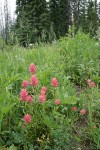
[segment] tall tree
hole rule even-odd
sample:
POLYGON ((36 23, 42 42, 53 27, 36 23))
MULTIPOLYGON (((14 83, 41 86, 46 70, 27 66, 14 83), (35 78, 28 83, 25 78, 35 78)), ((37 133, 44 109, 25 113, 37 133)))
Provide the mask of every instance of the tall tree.
POLYGON ((79 3, 78 9, 79 7, 78 15, 78 30, 80 27, 82 31, 86 33, 88 32, 87 29, 88 31, 87 25, 88 27, 87 20, 87 15, 88 1, 86 0, 80 0, 79 3))
POLYGON ((46 1, 48 0, 17 0, 16 3, 17 6, 16 11, 17 15, 16 26, 17 32, 16 32, 21 45, 28 46, 30 42, 31 43, 34 43, 40 41, 38 40, 44 41, 48 41, 53 33, 54 32, 55 37, 56 35, 56 39, 58 39, 62 36, 65 36, 68 31, 70 24, 71 26, 73 21, 76 31, 80 28, 81 28, 83 32, 88 33, 89 31, 93 37, 96 33, 96 29, 98 28, 98 17, 99 13, 97 6, 97 0, 49 0, 49 2, 46 1))
POLYGON ((59 4, 59 0, 49 0, 49 7, 50 11, 49 9, 50 18, 51 24, 52 22, 53 29, 55 33, 57 40, 60 36, 59 26, 61 22, 60 21, 60 13, 59 4))
POLYGON ((4 20, 2 7, 2 2, 0 5, 0 38, 4 39, 5 36, 4 31, 4 20))
POLYGON ((48 12, 46 0, 27 0, 29 1, 25 0, 17 0, 16 5, 17 3, 17 10, 16 8, 17 17, 17 21, 16 26, 18 30, 17 30, 20 38, 21 35, 20 42, 24 40, 24 42, 21 44, 25 46, 25 40, 26 42, 27 40, 26 44, 27 43, 26 45, 28 45, 28 43, 33 42, 31 43, 35 42, 38 42, 39 40, 43 41, 47 41, 49 36, 50 24, 48 12), (21 31, 19 31, 20 28, 21 31))
POLYGON ((16 11, 17 15, 16 24, 16 30, 17 36, 21 45, 25 46, 29 46, 28 45, 30 39, 29 36, 30 36, 29 33, 29 27, 27 15, 27 10, 26 12, 27 8, 26 10, 27 6, 27 0, 22 0, 24 1, 20 0, 17 0, 16 3, 17 6, 16 11))
POLYGON ((73 30, 77 31, 79 28, 79 19, 80 11, 81 7, 80 9, 81 1, 82 0, 72 0, 70 1, 71 13, 72 18, 73 16, 72 20, 72 24, 74 24, 75 29, 73 30))
POLYGON ((100 25, 100 1, 98 4, 98 11, 99 23, 99 27, 100 25))
POLYGON ((5 29, 5 40, 6 44, 9 44, 10 35, 9 32, 10 34, 10 30, 11 20, 9 10, 8 0, 5 0, 4 3, 4 15, 5 29))
POLYGON ((59 0, 59 8, 60 16, 59 14, 60 18, 59 21, 60 19, 59 28, 60 36, 65 36, 66 34, 67 33, 68 33, 69 26, 71 23, 71 9, 70 0, 59 0))
POLYGON ((99 22, 98 11, 97 0, 91 1, 93 0, 89 0, 88 9, 87 15, 88 27, 88 32, 90 32, 91 36, 92 36, 96 35, 96 31, 98 28, 99 22))

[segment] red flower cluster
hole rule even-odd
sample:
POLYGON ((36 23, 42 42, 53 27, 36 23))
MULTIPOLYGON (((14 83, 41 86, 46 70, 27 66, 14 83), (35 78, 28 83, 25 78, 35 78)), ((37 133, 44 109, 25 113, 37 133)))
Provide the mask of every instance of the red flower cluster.
POLYGON ((56 105, 59 105, 60 104, 60 100, 57 99, 54 101, 56 105))
POLYGON ((29 72, 32 74, 34 74, 36 72, 36 68, 34 64, 30 64, 29 68, 29 72))
MULTIPOLYGON (((56 87, 58 86, 58 82, 56 78, 52 78, 51 81, 51 86, 55 88, 56 87)), ((58 99, 57 99, 53 102, 57 105, 61 104, 60 103, 60 100, 58 99)))
POLYGON ((22 101, 32 102, 32 98, 29 94, 28 96, 28 93, 25 89, 21 89, 19 96, 20 94, 20 98, 18 98, 22 101))
POLYGON ((38 85, 38 81, 36 76, 34 75, 33 74, 30 78, 30 84, 33 86, 37 86, 38 85))
MULTIPOLYGON (((34 87, 38 85, 38 80, 36 76, 34 75, 36 71, 36 68, 34 64, 30 64, 29 69, 30 74, 31 72, 31 76, 29 80, 30 81, 24 80, 23 80, 22 84, 22 88, 19 94, 21 96, 19 97, 20 101, 32 102, 33 97, 30 95, 28 95, 28 91, 26 89, 28 85, 34 86, 34 87)), ((46 101, 46 94, 47 88, 44 86, 43 86, 40 91, 40 93, 38 97, 38 101, 42 103, 46 101)), ((29 114, 25 114, 23 118, 21 119, 24 121, 24 125, 25 125, 30 122, 31 122, 31 116, 29 114)), ((56 78, 52 78, 51 81, 51 86, 55 88, 56 87, 58 86, 58 82, 56 78)), ((57 99, 53 102, 57 105, 61 104, 60 103, 60 100, 57 99)))
POLYGON ((81 109, 80 112, 81 115, 85 115, 86 114, 86 110, 85 109, 81 109))
POLYGON ((20 94, 20 99, 21 101, 25 101, 27 99, 28 93, 25 89, 21 89, 20 93, 19 96, 20 94))
POLYGON ((41 89, 40 94, 38 99, 40 103, 41 101, 41 103, 45 102, 46 98, 46 94, 45 96, 47 88, 43 86, 41 89))
MULTIPOLYGON (((18 98, 22 101, 32 102, 32 96, 30 95, 28 95, 28 93, 26 89, 21 89, 19 96, 20 94, 20 98, 18 98)), ((30 82, 29 82, 25 80, 22 82, 22 87, 25 88, 30 84, 33 86, 36 86, 38 83, 38 81, 35 75, 32 75, 30 78, 30 82)), ((22 119, 23 120, 25 125, 30 122, 31 122, 31 116, 27 114, 26 113, 22 119)), ((36 68, 34 64, 30 64, 29 68, 29 72, 32 74, 34 74, 36 72, 36 68)))
POLYGON ((30 122, 31 122, 31 116, 27 114, 26 113, 22 119, 23 120, 25 125, 30 122))
MULTIPOLYGON (((29 69, 30 74, 31 72, 31 76, 28 83, 27 79, 26 81, 25 79, 22 83, 22 87, 23 87, 20 92, 20 94, 19 92, 20 98, 18 98, 22 101, 32 102, 33 97, 30 95, 28 95, 28 93, 26 89, 24 88, 27 88, 28 85, 34 86, 34 87, 38 85, 38 80, 36 76, 34 75, 36 71, 36 68, 34 64, 30 64, 29 69)), ((43 86, 40 91, 40 93, 38 97, 38 102, 42 103, 46 101, 46 94, 47 88, 44 86, 43 86)), ((30 122, 31 122, 31 116, 29 114, 25 114, 23 118, 21 119, 23 120, 25 125, 30 122)), ((58 82, 56 78, 52 78, 51 81, 51 86, 54 87, 54 96, 55 94, 55 90, 56 92, 55 88, 58 86, 58 82)), ((89 86, 90 87, 94 87, 95 85, 95 83, 93 82, 91 82, 90 78, 89 80, 88 78, 87 83, 89 86)), ((79 111, 81 115, 85 115, 86 114, 86 110, 84 109, 82 109, 79 111)), ((60 104, 60 100, 59 99, 55 99, 54 97, 54 102, 57 106, 58 105, 60 104)), ((71 110, 75 112, 77 111, 77 108, 76 107, 72 107, 71 110)))
MULTIPOLYGON (((86 110, 85 109, 81 109, 80 112, 81 115, 85 115, 86 114, 86 110)), ((76 107, 72 107, 71 110, 73 111, 77 111, 77 108, 76 107)))
POLYGON ((29 82, 25 80, 22 82, 22 87, 25 88, 28 86, 29 82))
POLYGON ((95 85, 95 83, 90 80, 89 78, 87 81, 87 83, 90 87, 94 87, 95 85))
POLYGON ((42 95, 46 93, 47 89, 44 85, 41 89, 40 94, 42 94, 42 95))
POLYGON ((45 95, 41 95, 40 93, 39 98, 39 102, 43 103, 46 99, 45 95))
MULTIPOLYGON (((18 98, 22 101, 32 102, 32 96, 30 95, 28 95, 28 93, 26 89, 21 89, 19 96, 20 94, 20 98, 18 98)), ((26 80, 25 79, 22 83, 22 87, 25 88, 29 85, 29 84, 33 86, 37 86, 38 85, 38 81, 35 75, 32 75, 30 78, 30 82, 29 82, 26 80)), ((36 68, 34 64, 30 64, 29 68, 29 72, 32 74, 34 74, 36 70, 36 68)))
POLYGON ((76 111, 78 109, 76 107, 72 107, 71 109, 72 111, 76 111))
POLYGON ((51 83, 52 88, 53 87, 57 87, 58 86, 58 82, 56 78, 52 78, 51 83))

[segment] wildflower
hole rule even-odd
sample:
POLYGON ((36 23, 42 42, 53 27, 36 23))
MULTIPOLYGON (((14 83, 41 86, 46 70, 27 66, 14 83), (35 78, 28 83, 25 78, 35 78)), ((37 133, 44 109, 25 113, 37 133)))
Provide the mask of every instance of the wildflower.
POLYGON ((26 98, 27 102, 32 102, 32 96, 28 95, 26 98))
POLYGON ((26 100, 28 93, 25 89, 21 89, 19 96, 20 94, 20 100, 22 101, 26 100))
POLYGON ((46 92, 47 88, 43 86, 40 92, 41 95, 44 95, 46 92))
POLYGON ((41 95, 40 93, 39 98, 39 102, 41 102, 41 103, 45 101, 46 100, 45 95, 41 95))
POLYGON ((58 82, 56 78, 52 78, 51 82, 51 86, 56 87, 58 86, 58 82))
POLYGON ((30 64, 29 68, 29 72, 32 74, 34 74, 36 72, 36 68, 34 64, 30 64))
POLYGON ((31 116, 27 114, 26 113, 22 119, 25 123, 26 124, 30 122, 31 122, 31 116))
POLYGON ((90 87, 94 87, 95 85, 94 81, 93 83, 92 81, 89 85, 90 87))
POLYGON ((88 78, 87 83, 90 87, 94 87, 95 85, 95 83, 93 82, 91 82, 90 78, 89 80, 88 78))
POLYGON ((88 84, 92 82, 91 81, 89 78, 87 81, 88 84))
POLYGON ((38 82, 38 81, 35 75, 32 75, 30 79, 30 84, 34 86, 37 86, 38 82))
POLYGON ((24 80, 22 83, 22 87, 24 87, 24 88, 28 86, 28 81, 24 80))
POLYGON ((60 100, 57 99, 54 101, 56 105, 59 105, 60 104, 60 100))
POLYGON ((72 111, 76 111, 78 109, 76 107, 72 107, 71 109, 72 111))
POLYGON ((80 112, 81 115, 85 115, 86 114, 86 110, 85 109, 81 109, 80 112))

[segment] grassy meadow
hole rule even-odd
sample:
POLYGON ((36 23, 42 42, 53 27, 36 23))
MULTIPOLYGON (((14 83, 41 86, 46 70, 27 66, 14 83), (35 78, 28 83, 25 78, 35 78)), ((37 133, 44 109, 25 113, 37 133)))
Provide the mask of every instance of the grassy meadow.
POLYGON ((100 150, 100 42, 90 38, 89 36, 79 32, 74 38, 66 37, 60 39, 59 41, 55 41, 51 44, 46 44, 40 43, 40 45, 34 45, 33 48, 23 48, 16 46, 9 48, 9 50, 0 51, 0 150, 100 150), (26 87, 22 87, 23 80, 29 81, 32 75, 29 71, 30 64, 34 64, 36 68, 35 76, 38 80, 38 84, 35 86, 30 84, 26 87), (24 88, 32 98, 32 102, 28 102, 20 99, 20 91, 24 88), (46 92, 45 97, 40 98, 40 92, 42 87, 46 86, 46 92), (57 81, 57 85, 52 85, 52 78, 55 78, 57 81), (30 119, 25 122, 25 115, 29 115, 30 119))

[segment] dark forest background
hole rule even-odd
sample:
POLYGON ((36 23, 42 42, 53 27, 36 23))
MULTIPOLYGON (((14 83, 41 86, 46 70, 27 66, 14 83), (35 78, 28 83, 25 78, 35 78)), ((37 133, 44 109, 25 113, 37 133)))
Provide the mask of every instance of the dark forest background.
POLYGON ((51 42, 69 34, 69 32, 71 36, 73 36, 78 32, 76 31, 80 30, 85 33, 90 33, 90 36, 95 38, 98 39, 97 35, 100 29, 99 27, 100 25, 100 3, 97 2, 97 0, 48 0, 50 1, 42 0, 16 0, 16 19, 12 20, 9 11, 9 7, 8 2, 9 1, 5 0, 4 8, 4 12, 1 12, 0 23, 0 38, 4 40, 6 44, 14 44, 18 43, 22 46, 28 47, 30 43, 43 42, 51 42))

